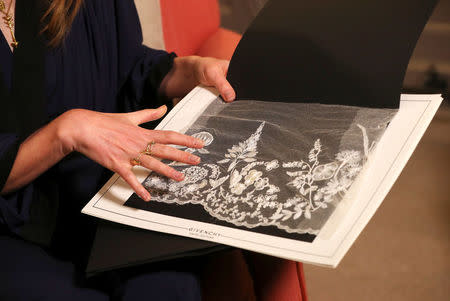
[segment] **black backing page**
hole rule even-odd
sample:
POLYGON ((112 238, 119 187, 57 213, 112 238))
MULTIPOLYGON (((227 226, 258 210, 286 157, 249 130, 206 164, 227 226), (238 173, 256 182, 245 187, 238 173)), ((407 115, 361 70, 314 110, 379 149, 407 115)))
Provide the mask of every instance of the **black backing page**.
POLYGON ((332 0, 309 1, 288 0, 275 0, 267 3, 246 32, 238 46, 232 59, 228 74, 228 79, 237 92, 238 99, 255 99, 269 101, 295 102, 300 101, 373 107, 398 108, 403 79, 411 54, 427 20, 437 2, 433 0, 332 0))

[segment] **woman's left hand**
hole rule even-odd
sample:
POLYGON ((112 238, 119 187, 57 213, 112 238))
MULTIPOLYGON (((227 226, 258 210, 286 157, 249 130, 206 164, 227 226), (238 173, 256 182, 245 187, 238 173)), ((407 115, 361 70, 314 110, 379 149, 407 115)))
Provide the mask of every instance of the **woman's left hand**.
POLYGON ((234 100, 236 95, 234 90, 226 78, 227 70, 228 72, 229 61, 207 57, 191 56, 184 57, 178 57, 174 59, 174 66, 164 79, 160 87, 160 92, 170 98, 183 97, 196 86, 200 84, 217 88, 222 97, 225 101, 230 102, 234 100))

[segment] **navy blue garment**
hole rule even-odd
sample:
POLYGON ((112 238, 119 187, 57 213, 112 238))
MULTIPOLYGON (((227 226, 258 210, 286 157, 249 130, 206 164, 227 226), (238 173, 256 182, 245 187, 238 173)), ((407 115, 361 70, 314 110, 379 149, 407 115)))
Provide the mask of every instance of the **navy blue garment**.
MULTIPOLYGON (((20 144, 28 134, 70 109, 79 108, 103 112, 127 112, 145 108, 158 107, 166 102, 156 94, 159 84, 172 67, 174 55, 142 46, 142 34, 133 0, 85 0, 62 46, 54 49, 45 48, 43 37, 29 31, 31 20, 39 20, 43 9, 36 4, 39 0, 16 0, 16 35, 20 46, 12 54, 2 34, 0 40, 0 100, 2 109, 0 135, 0 188, 4 186, 20 144), (32 18, 36 13, 39 18, 32 18)), ((80 210, 107 180, 112 173, 81 154, 73 153, 64 159, 27 186, 11 194, 0 196, 0 281, 1 285, 0 299, 8 300, 7 296, 18 295, 10 300, 35 300, 44 291, 52 287, 60 288, 61 293, 83 296, 84 292, 76 290, 75 285, 88 254, 95 224, 94 218, 81 215, 80 210), (25 290, 32 281, 36 290, 25 290), (29 278, 24 278, 31 270, 34 274, 29 278)), ((138 287, 142 280, 151 278, 155 283, 164 282, 169 278, 171 283, 194 283, 190 280, 173 273, 156 275, 142 273, 130 287, 138 287)), ((95 297, 77 298, 77 300, 103 300, 100 293, 94 292, 95 297)), ((165 287, 160 284, 161 296, 174 296, 163 292, 165 287)), ((132 290, 123 295, 131 295, 139 290, 132 290)), ((198 283, 190 287, 198 292, 198 283)), ((173 285, 169 290, 175 290, 173 285)))
MULTIPOLYGON (((104 112, 119 112, 135 110, 146 107, 156 107, 160 105, 157 100, 157 89, 160 81, 170 68, 171 56, 163 51, 152 50, 142 45, 142 36, 136 10, 132 1, 91 0, 86 2, 74 22, 71 30, 62 47, 45 51, 45 116, 48 122, 69 109, 80 108, 104 112)), ((52 194, 49 199, 56 197, 78 209, 94 194, 105 179, 105 169, 81 155, 73 154, 44 175, 41 179, 50 178, 44 182, 58 183, 57 192, 51 186, 52 194)), ((37 180, 18 192, 0 199, 0 223, 7 226, 10 231, 20 234, 20 228, 30 219, 29 209, 35 197, 44 191, 35 192, 39 189, 37 180)), ((11 89, 11 54, 3 36, 0 51, 3 80, 11 89)), ((0 160, 4 160, 2 155, 19 137, 19 133, 2 133, 0 135, 0 160)), ((8 174, 9 170, 2 169, 0 174, 8 174)))
POLYGON ((183 271, 155 271, 151 273, 140 272, 136 273, 121 273, 115 272, 102 280, 109 288, 98 289, 84 280, 77 279, 77 274, 72 264, 58 260, 50 256, 42 249, 26 242, 8 237, 0 237, 0 245, 5 253, 12 254, 16 256, 0 257, 0 264, 1 268, 0 275, 0 301, 27 301, 31 300, 60 301, 95 301, 112 300, 131 301, 135 300, 166 301, 181 300, 185 301, 201 300, 200 286, 195 276, 191 273, 183 271))

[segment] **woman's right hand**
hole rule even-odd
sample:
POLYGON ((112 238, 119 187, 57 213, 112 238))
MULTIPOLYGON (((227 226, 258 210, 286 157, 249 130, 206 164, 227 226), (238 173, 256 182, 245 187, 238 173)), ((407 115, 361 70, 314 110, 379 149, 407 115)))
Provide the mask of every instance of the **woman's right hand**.
POLYGON ((167 145, 181 145, 190 148, 203 148, 203 141, 195 138, 172 131, 148 130, 140 127, 138 125, 161 118, 167 111, 167 107, 163 106, 157 109, 149 109, 128 113, 103 113, 80 109, 71 110, 63 114, 57 119, 59 123, 58 137, 61 142, 65 154, 76 151, 81 153, 107 168, 119 174, 145 202, 150 200, 150 194, 137 179, 132 170, 132 159, 139 157, 140 165, 177 181, 184 180, 184 175, 156 158, 167 159, 194 165, 200 163, 200 158, 192 154, 177 149, 167 145), (155 143, 151 146, 152 156, 144 155, 138 156, 151 142, 155 143))

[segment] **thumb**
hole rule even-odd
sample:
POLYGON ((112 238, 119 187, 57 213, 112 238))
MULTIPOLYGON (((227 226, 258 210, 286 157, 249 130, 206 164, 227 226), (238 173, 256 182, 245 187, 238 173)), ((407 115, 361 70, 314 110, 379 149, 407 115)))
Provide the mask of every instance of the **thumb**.
POLYGON ((129 119, 133 124, 138 125, 155 120, 156 120, 164 116, 167 111, 167 106, 164 105, 156 109, 146 109, 134 112, 128 114, 129 119))

